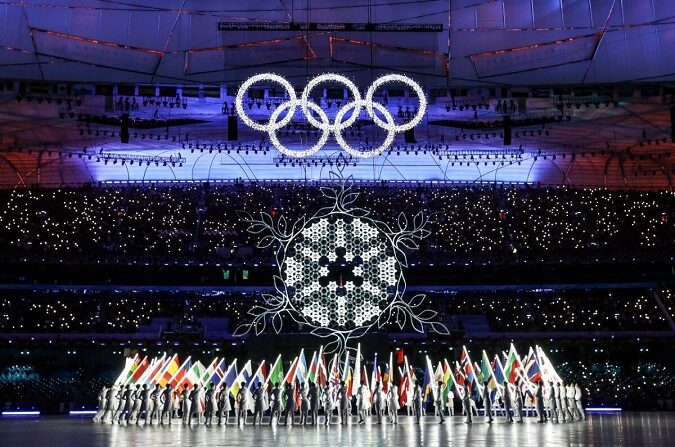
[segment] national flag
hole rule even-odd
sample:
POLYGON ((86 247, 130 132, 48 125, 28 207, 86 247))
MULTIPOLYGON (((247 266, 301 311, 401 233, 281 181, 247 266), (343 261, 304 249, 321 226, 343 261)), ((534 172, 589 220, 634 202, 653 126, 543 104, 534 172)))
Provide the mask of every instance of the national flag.
POLYGON ((320 352, 322 353, 319 357, 318 374, 317 381, 320 386, 325 386, 328 382, 328 373, 326 365, 325 354, 323 354, 323 347, 321 347, 320 352))
POLYGON ((191 382, 190 386, 195 384, 202 385, 201 378, 205 375, 206 371, 206 367, 198 360, 193 365, 188 376, 189 381, 191 382))
POLYGON ((443 367, 441 362, 439 362, 435 370, 434 375, 434 380, 437 385, 438 383, 439 382, 443 382, 444 373, 443 372, 443 367))
POLYGON ((191 357, 188 357, 174 375, 170 378, 169 382, 173 388, 177 388, 177 386, 189 372, 191 368, 192 363, 191 362, 191 357))
POLYGON ((293 383, 295 380, 297 376, 298 362, 298 357, 295 357, 290 366, 289 369, 284 378, 284 382, 287 383, 293 383))
POLYGON ((501 385, 506 381, 506 374, 503 369, 500 362, 498 355, 495 355, 492 364, 493 374, 497 383, 501 385))
POLYGON ((473 364, 475 376, 476 383, 477 381, 478 385, 481 385, 482 384, 481 373, 481 369, 480 365, 476 362, 474 362, 473 364))
POLYGON ((390 352, 389 362, 382 377, 382 388, 385 393, 387 393, 389 389, 390 384, 393 379, 393 353, 390 352))
POLYGON ((444 359, 443 366, 443 382, 445 386, 443 393, 443 401, 447 402, 448 397, 452 391, 458 389, 450 366, 447 360, 448 359, 444 359))
POLYGON ((180 361, 178 355, 174 354, 161 373, 158 379, 157 383, 163 388, 173 377, 180 369, 180 361))
POLYGON ((483 349, 482 353, 480 369, 480 378, 479 382, 484 384, 492 379, 492 369, 491 364, 489 358, 483 349))
POLYGON ((147 384, 147 382, 154 374, 159 366, 161 366, 164 360, 165 356, 165 355, 158 359, 153 357, 148 366, 144 371, 142 375, 134 382, 141 385, 147 384))
POLYGON ((357 344, 357 349, 354 369, 351 386, 351 395, 356 395, 359 387, 361 383, 361 377, 362 373, 361 368, 361 358, 360 343, 357 344))
POLYGON ((187 383, 188 388, 192 388, 194 384, 201 384, 200 379, 199 379, 203 374, 205 372, 205 368, 201 362, 198 360, 189 368, 188 372, 181 377, 180 380, 177 380, 176 388, 182 388, 187 383))
POLYGON ((141 360, 136 353, 133 358, 129 359, 128 357, 125 361, 125 367, 123 371, 118 379, 120 384, 124 385, 127 384, 130 378, 133 374, 141 361, 141 360))
POLYGON ((482 381, 484 384, 487 383, 491 401, 495 402, 496 395, 499 389, 500 385, 494 376, 493 371, 493 367, 486 352, 483 349, 482 353, 481 364, 481 371, 482 381))
POLYGON ((345 353, 345 359, 344 366, 343 368, 341 378, 342 376, 342 381, 346 382, 348 373, 349 373, 350 367, 350 360, 348 350, 345 353))
POLYGON ((520 359, 516 350, 512 342, 507 356, 504 371, 505 377, 509 383, 514 384, 518 377, 518 371, 522 366, 520 359))
POLYGON ((214 374, 215 370, 221 360, 217 357, 212 360, 212 361, 206 369, 202 376, 200 378, 200 384, 201 386, 205 386, 209 383, 210 383, 211 376, 214 374))
POLYGON ((527 358, 527 362, 524 366, 525 371, 527 379, 532 383, 536 383, 540 381, 542 377, 540 368, 538 360, 531 347, 530 348, 527 358))
POLYGON ((455 381, 458 387, 457 391, 460 398, 464 398, 464 385, 466 385, 470 393, 470 385, 467 381, 465 376, 459 363, 456 360, 455 365, 455 381))
POLYGON ((283 361, 282 363, 281 355, 278 355, 275 361, 270 370, 269 377, 268 375, 267 381, 273 385, 281 384, 284 380, 283 361))
POLYGON ((154 385, 158 383, 161 379, 165 371, 171 362, 176 360, 176 353, 171 357, 165 357, 153 375, 147 378, 147 383, 150 385, 154 385))
POLYGON ((404 355, 404 366, 406 370, 407 378, 406 388, 407 400, 406 399, 407 404, 411 404, 414 393, 412 388, 417 384, 417 379, 413 369, 408 362, 407 356, 404 355))
POLYGON ((251 378, 252 374, 251 360, 248 360, 233 382, 230 387, 230 392, 235 400, 241 388, 241 383, 247 384, 251 378))
POLYGON ((208 383, 212 384, 215 386, 219 385, 223 378, 225 373, 224 369, 227 366, 223 357, 215 367, 212 374, 208 379, 208 383))
POLYGON ((230 365, 227 370, 224 374, 222 379, 220 383, 224 383, 227 384, 228 388, 231 388, 234 384, 238 376, 237 363, 236 358, 230 365))
POLYGON ((353 371, 351 367, 349 367, 347 371, 347 374, 344 381, 346 386, 347 392, 347 397, 350 398, 353 396, 352 389, 353 371))
POLYGON ((340 383, 341 377, 339 369, 339 359, 336 353, 333 357, 330 364, 330 371, 328 377, 329 384, 332 388, 332 399, 335 400, 337 395, 338 388, 340 383))
POLYGON ((302 348, 298 359, 296 372, 296 376, 300 384, 304 383, 306 379, 307 373, 307 364, 304 352, 302 348))
POLYGON ((399 404, 402 408, 407 402, 407 386, 408 376, 399 366, 399 374, 400 378, 398 392, 399 404))
POLYGON ((538 356, 542 374, 546 382, 562 383, 562 380, 555 370, 552 363, 548 358, 544 352, 543 349, 538 346, 535 346, 535 350, 538 356))
POLYGON ((265 360, 263 360, 258 367, 247 383, 247 389, 249 390, 257 388, 258 384, 266 384, 266 375, 267 369, 265 360))
POLYGON ((137 354, 132 358, 125 358, 125 365, 122 371, 114 383, 116 385, 123 383, 126 379, 128 375, 129 370, 131 366, 135 361, 138 356, 137 354))
POLYGON ((428 401, 430 397, 435 401, 436 389, 435 391, 434 372, 433 367, 430 360, 428 356, 426 356, 425 368, 424 373, 424 380, 422 388, 423 396, 423 401, 426 402, 428 401))
POLYGON ((370 389, 371 393, 373 392, 375 388, 378 381, 379 381, 378 374, 377 353, 375 353, 373 364, 373 367, 371 375, 370 384, 370 389))
POLYGON ((330 364, 329 382, 334 388, 339 385, 341 378, 339 367, 339 360, 336 353, 334 356, 330 364))
POLYGON ((361 377, 361 382, 365 387, 372 394, 371 386, 369 382, 367 371, 367 365, 364 363, 362 370, 361 377))
POLYGON ((139 363, 132 367, 132 373, 127 379, 127 384, 134 384, 141 378, 143 374, 150 365, 150 360, 146 355, 139 363))
POLYGON ((148 371, 145 377, 142 379, 144 384, 149 385, 154 385, 161 372, 165 367, 170 360, 170 359, 166 357, 165 353, 148 371))
POLYGON ((460 357, 460 365, 462 370, 465 377, 465 381, 467 384, 470 391, 474 397, 480 397, 482 393, 475 371, 467 350, 464 345, 460 357))
POLYGON ((323 353, 323 346, 320 346, 319 350, 318 355, 314 351, 309 367, 307 378, 311 383, 317 383, 319 377, 321 373, 321 364, 323 353))
POLYGON ((497 384, 501 394, 505 392, 503 383, 507 380, 504 372, 498 355, 495 355, 492 364, 493 376, 497 384))

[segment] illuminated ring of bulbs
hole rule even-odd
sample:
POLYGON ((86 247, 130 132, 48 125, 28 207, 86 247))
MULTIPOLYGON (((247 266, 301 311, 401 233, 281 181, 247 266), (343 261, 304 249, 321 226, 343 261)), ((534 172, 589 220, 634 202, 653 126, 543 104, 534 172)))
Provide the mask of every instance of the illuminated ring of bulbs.
POLYGON ((288 93, 289 101, 296 101, 297 97, 295 91, 290 83, 284 78, 278 75, 271 73, 264 73, 253 76, 243 83, 239 90, 235 99, 235 107, 238 115, 246 125, 256 130, 267 132, 271 134, 271 130, 280 128, 290 123, 297 106, 293 106, 287 115, 279 122, 271 124, 271 120, 266 124, 260 124, 250 118, 244 110, 243 103, 243 97, 245 92, 253 85, 262 81, 271 81, 280 84, 288 93))
POLYGON ((235 107, 239 116, 246 125, 254 129, 268 133, 271 143, 283 154, 294 157, 306 157, 315 153, 325 145, 331 133, 335 135, 336 143, 351 155, 362 158, 374 157, 385 151, 393 142, 396 133, 412 129, 421 121, 426 111, 427 101, 421 86, 407 76, 395 74, 384 75, 376 79, 367 92, 365 100, 362 98, 356 85, 344 76, 331 73, 320 75, 310 80, 299 99, 290 83, 281 76, 271 73, 263 73, 251 77, 241 85, 235 98, 235 107), (243 106, 244 94, 252 86, 263 81, 269 81, 279 83, 288 92, 288 100, 278 105, 266 123, 261 124, 251 119, 246 113, 243 106), (396 125, 393 117, 386 107, 373 100, 377 89, 385 83, 402 82, 415 91, 419 101, 418 111, 410 121, 401 125, 396 125), (349 146, 340 132, 356 122, 363 107, 376 125, 387 131, 387 136, 381 146, 369 151, 362 151, 349 146), (290 123, 299 105, 309 124, 323 132, 316 145, 304 150, 290 150, 280 143, 277 131, 290 123), (331 123, 329 118, 321 108, 308 97, 314 87, 323 82, 340 83, 347 87, 354 99, 341 107, 336 114, 335 122, 331 123), (309 109, 319 114, 320 122, 310 113, 309 109), (342 120, 349 110, 353 110, 352 115, 344 121, 342 120), (281 120, 277 121, 282 112, 288 109, 287 113, 281 120), (376 115, 376 110, 384 116, 384 121, 376 115))
MULTIPOLYGON (((357 102, 352 102, 341 108, 337 113, 335 117, 334 133, 336 141, 345 151, 354 156, 365 158, 377 156, 386 150, 393 142, 396 132, 396 126, 393 117, 384 106, 378 103, 373 103, 366 105, 366 100, 360 100, 357 102), (388 132, 382 144, 378 147, 370 151, 363 151, 354 149, 348 145, 341 132, 354 122, 350 120, 343 122, 341 120, 346 113, 351 109, 356 107, 360 110, 362 106, 370 107, 379 110, 387 121, 384 126, 379 125, 388 132)), ((353 117, 358 116, 356 112, 352 114, 353 117)), ((372 116, 375 116, 374 111, 372 116)))
POLYGON ((294 99, 283 103, 278 106, 271 115, 267 126, 271 129, 268 132, 270 141, 281 153, 291 157, 307 157, 312 155, 325 145, 330 135, 330 120, 324 111, 316 104, 312 102, 301 104, 303 100, 294 99), (277 130, 286 125, 284 122, 287 117, 292 117, 292 112, 294 112, 298 105, 307 106, 319 115, 321 122, 316 121, 320 126, 314 126, 319 128, 322 132, 321 136, 315 145, 308 149, 300 150, 292 150, 287 148, 279 141, 278 137, 277 130), (291 109, 284 119, 277 121, 282 112, 289 108, 291 109))

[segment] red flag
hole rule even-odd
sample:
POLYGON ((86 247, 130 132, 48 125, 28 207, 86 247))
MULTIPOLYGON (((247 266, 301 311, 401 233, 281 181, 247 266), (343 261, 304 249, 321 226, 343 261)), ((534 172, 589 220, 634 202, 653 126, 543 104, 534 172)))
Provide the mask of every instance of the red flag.
POLYGON ((409 378, 407 374, 401 377, 399 389, 399 405, 402 407, 407 404, 408 400, 408 393, 407 393, 409 378))
POLYGON ((141 378, 143 374, 150 364, 150 362, 147 356, 141 361, 141 362, 136 369, 132 375, 130 379, 130 383, 134 384, 135 383, 141 378))

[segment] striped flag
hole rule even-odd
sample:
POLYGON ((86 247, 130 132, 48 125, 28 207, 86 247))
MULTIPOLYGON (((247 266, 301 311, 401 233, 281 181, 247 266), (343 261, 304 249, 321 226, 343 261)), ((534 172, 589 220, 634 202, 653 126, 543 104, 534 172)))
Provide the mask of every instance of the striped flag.
POLYGON ((255 372, 251 377, 247 383, 247 390, 256 389, 258 384, 266 385, 266 375, 267 369, 265 360, 263 360, 255 372))
POLYGON ((161 373, 171 359, 164 354, 151 370, 145 378, 144 383, 148 385, 154 385, 159 378, 161 373))
POLYGON ((296 377, 301 384, 305 382, 307 374, 307 365, 305 356, 304 349, 301 349, 300 355, 299 355, 297 364, 296 373, 296 377))
POLYGON ((321 346, 318 353, 314 352, 311 359, 307 376, 307 380, 312 383, 316 383, 320 372, 320 366, 321 358, 323 354, 323 346, 321 346))
POLYGON ((125 366, 123 370, 115 381, 115 385, 122 385, 126 384, 129 377, 130 377, 140 361, 137 354, 132 358, 125 358, 125 366))
POLYGON ((319 368, 317 381, 320 386, 325 386, 328 382, 328 373, 326 365, 325 355, 321 346, 320 351, 323 353, 319 357, 319 368))
POLYGON ((131 375, 127 380, 126 384, 135 384, 143 375, 143 374, 150 365, 150 360, 146 355, 136 366, 133 371, 131 375))
POLYGON ((138 356, 137 354, 132 358, 125 358, 125 365, 122 371, 114 383, 115 385, 119 385, 123 383, 126 379, 131 366, 135 361, 138 356))
POLYGON ((142 385, 147 384, 149 380, 155 373, 158 368, 162 366, 165 358, 164 354, 160 359, 154 358, 151 360, 150 364, 136 382, 137 383, 142 385))
POLYGON ((448 397, 453 391, 457 389, 457 385, 454 378, 452 371, 447 359, 444 359, 443 364, 443 381, 445 386, 443 392, 443 400, 447 402, 448 397))

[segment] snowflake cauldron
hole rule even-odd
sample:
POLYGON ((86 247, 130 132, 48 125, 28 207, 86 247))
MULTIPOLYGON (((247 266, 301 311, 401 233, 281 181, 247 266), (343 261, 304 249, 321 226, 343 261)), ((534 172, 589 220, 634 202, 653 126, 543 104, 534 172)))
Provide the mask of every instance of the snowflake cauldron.
POLYGON ((342 174, 344 164, 337 163, 337 172, 330 173, 335 185, 321 188, 322 195, 332 201, 332 206, 321 209, 309 218, 302 217, 291 226, 283 215, 275 220, 268 213, 260 212, 260 219, 253 218, 250 213, 243 211, 238 214, 249 225, 248 232, 264 235, 258 243, 259 249, 275 245, 279 274, 274 277, 276 294, 263 294, 264 303, 249 310, 252 321, 237 328, 234 335, 242 335, 253 331, 260 335, 270 323, 277 334, 283 329, 283 315, 310 329, 312 334, 331 339, 325 348, 326 352, 343 352, 350 340, 362 336, 370 330, 396 322, 401 329, 409 323, 417 332, 424 332, 426 328, 439 333, 447 333, 447 327, 434 320, 437 312, 421 307, 425 295, 416 295, 408 300, 403 297, 406 285, 403 270, 407 265, 405 250, 418 249, 418 242, 429 235, 430 217, 419 212, 410 220, 401 212, 394 227, 369 216, 369 211, 353 206, 359 194, 353 191, 352 177, 344 178, 342 174))

